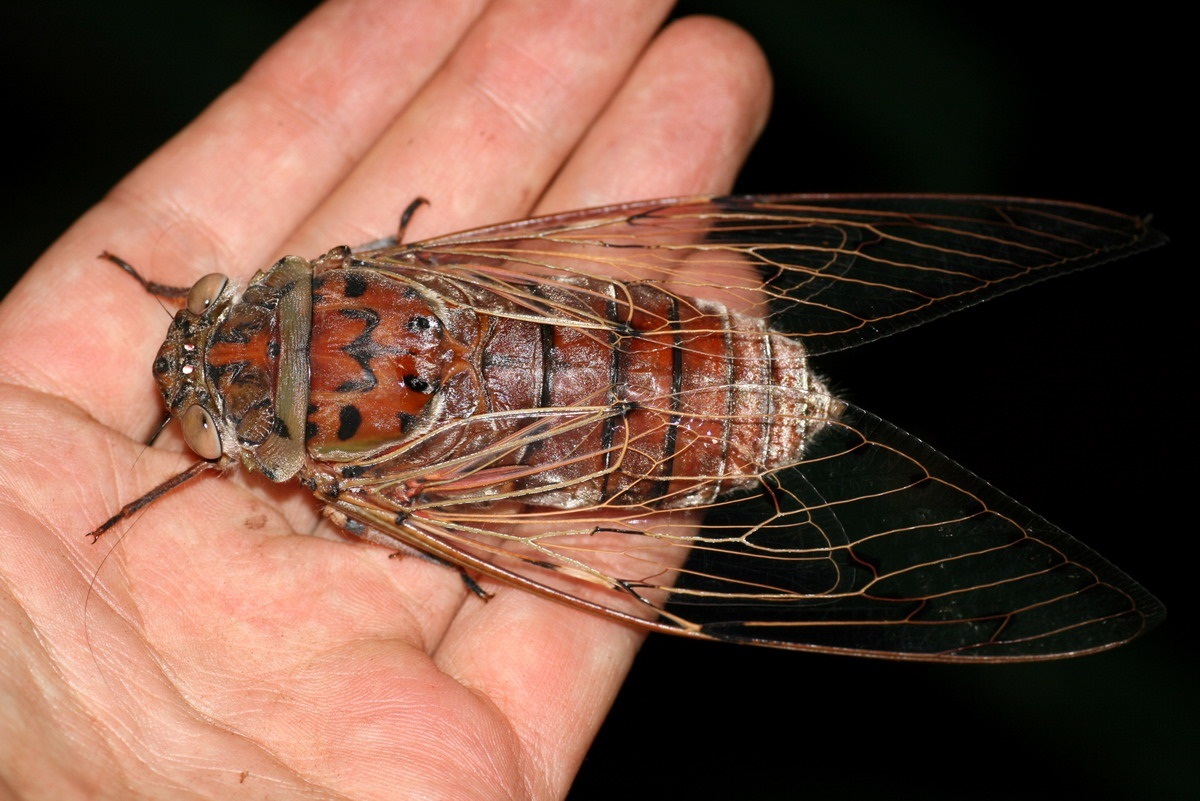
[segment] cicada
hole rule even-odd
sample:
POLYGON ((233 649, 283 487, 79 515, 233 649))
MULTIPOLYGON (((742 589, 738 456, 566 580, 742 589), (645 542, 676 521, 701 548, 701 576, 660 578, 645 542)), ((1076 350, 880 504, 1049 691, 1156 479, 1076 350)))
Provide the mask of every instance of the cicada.
POLYGON ((276 482, 298 480, 347 533, 398 550, 417 550, 460 569, 472 587, 484 576, 647 629, 728 642, 894 658, 951 661, 1031 660, 1090 653, 1129 641, 1164 616, 1158 600, 1094 552, 927 445, 832 393, 810 359, 866 343, 1042 279, 1134 253, 1165 241, 1141 219, 1072 203, 990 197, 789 195, 682 198, 631 203, 535 218, 407 244, 394 237, 357 249, 339 246, 313 261, 289 255, 253 277, 241 294, 223 274, 203 276, 187 293, 152 367, 168 411, 201 461, 123 509, 93 536, 205 470, 241 465, 276 482))

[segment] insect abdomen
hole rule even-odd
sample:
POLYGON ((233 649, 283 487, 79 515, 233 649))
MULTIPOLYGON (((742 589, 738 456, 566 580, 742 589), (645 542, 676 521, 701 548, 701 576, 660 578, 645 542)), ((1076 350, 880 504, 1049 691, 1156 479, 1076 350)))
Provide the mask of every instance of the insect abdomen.
POLYGON ((567 508, 600 504, 674 506, 699 505, 743 484, 775 464, 798 453, 805 431, 803 422, 814 384, 799 346, 766 330, 763 322, 731 314, 719 305, 678 297, 653 285, 613 285, 616 297, 581 296, 574 289, 541 290, 574 298, 610 324, 604 331, 540 324, 538 334, 542 355, 539 407, 547 409, 598 408, 597 421, 532 444, 524 461, 542 468, 540 473, 525 480, 528 485, 563 488, 544 491, 536 502, 567 508))

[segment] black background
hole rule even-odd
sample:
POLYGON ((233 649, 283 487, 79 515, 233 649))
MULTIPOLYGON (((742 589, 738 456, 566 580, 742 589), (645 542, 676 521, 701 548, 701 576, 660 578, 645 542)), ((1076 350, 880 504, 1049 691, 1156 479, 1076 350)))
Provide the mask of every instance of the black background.
MULTIPOLYGON (((756 34, 770 56, 776 77, 776 111, 737 188, 749 192, 805 191, 972 192, 1057 197, 1152 215, 1173 242, 1159 251, 1036 287, 820 364, 856 402, 926 440, 1107 555, 1166 602, 1166 625, 1129 647, 1085 659, 1029 666, 954 667, 876 662, 650 638, 569 797, 574 801, 623 798, 1015 798, 1192 798, 1196 792, 1200 743, 1195 597, 1187 591, 1194 539, 1196 400, 1192 336, 1194 229, 1181 198, 1196 174, 1193 152, 1184 146, 1183 109, 1195 105, 1195 83, 1182 72, 1184 23, 1153 1, 1107 14, 1057 2, 990 4, 760 1, 753 3, 684 2, 680 12, 703 11, 733 18, 756 34)), ((53 2, 8 5, 2 75, 9 146, 2 225, 5 277, 11 282, 71 222, 149 152, 190 120, 310 7, 312 2, 53 2)))

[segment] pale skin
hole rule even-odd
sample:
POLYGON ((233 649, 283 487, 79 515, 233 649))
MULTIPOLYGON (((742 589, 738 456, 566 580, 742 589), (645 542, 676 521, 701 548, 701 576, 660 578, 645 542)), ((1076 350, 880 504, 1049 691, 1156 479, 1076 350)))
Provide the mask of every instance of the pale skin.
POLYGON ((97 254, 111 250, 162 284, 189 285, 206 272, 221 271, 242 282, 286 252, 313 257, 338 244, 358 244, 392 232, 405 205, 416 195, 430 199, 409 225, 407 240, 540 213, 641 198, 726 191, 765 119, 770 89, 766 63, 750 37, 719 19, 687 18, 661 29, 667 2, 433 2, 334 0, 307 18, 194 122, 133 172, 47 251, 0 306, 0 642, 0 784, 15 798, 225 798, 249 784, 258 798, 562 798, 619 688, 643 637, 638 631, 490 582, 487 603, 470 593, 454 570, 335 535, 306 490, 244 474, 206 474, 92 545, 84 535, 124 504, 194 461, 174 428, 144 447, 163 412, 149 368, 169 321, 158 301, 97 254))

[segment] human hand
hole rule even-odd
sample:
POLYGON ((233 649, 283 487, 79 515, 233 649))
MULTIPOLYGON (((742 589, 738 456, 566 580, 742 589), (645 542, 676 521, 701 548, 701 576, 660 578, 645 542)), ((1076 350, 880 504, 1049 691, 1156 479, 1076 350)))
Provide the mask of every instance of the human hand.
POLYGON ((0 307, 0 489, 4 624, 1 777, 14 793, 31 797, 225 797, 239 784, 255 783, 266 797, 562 797, 619 687, 641 639, 639 633, 516 590, 501 590, 486 604, 468 593, 455 572, 418 559, 390 560, 382 549, 302 534, 328 533, 307 491, 243 475, 199 479, 109 535, 128 535, 115 549, 90 545, 83 533, 192 460, 173 427, 150 448, 143 447, 162 408, 148 368, 168 323, 160 305, 95 255, 110 249, 158 282, 185 285, 214 270, 242 281, 286 252, 313 257, 338 244, 357 244, 392 232, 401 209, 416 195, 431 199, 409 226, 408 239, 540 213, 641 198, 726 190, 765 117, 769 80, 759 50, 744 34, 714 19, 686 18, 660 31, 666 2, 464 4, 336 0, 316 10, 198 119, 130 175, 47 251, 0 307))

